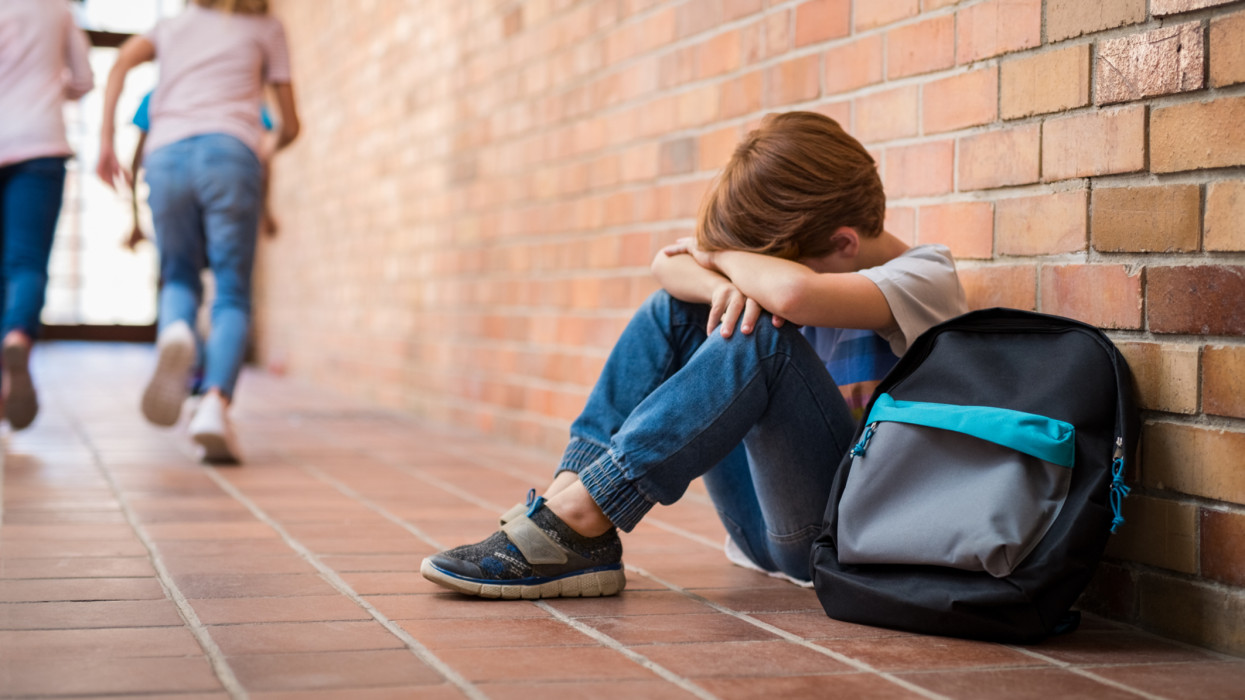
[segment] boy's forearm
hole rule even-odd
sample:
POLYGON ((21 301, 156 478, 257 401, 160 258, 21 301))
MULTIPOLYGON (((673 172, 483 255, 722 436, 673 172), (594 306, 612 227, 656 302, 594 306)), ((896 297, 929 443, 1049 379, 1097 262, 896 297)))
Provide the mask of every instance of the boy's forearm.
POLYGON ((784 317, 793 312, 798 312, 796 306, 800 290, 804 287, 809 276, 817 274, 805 265, 788 260, 756 253, 728 250, 711 253, 712 263, 739 288, 743 294, 759 303, 762 307, 784 317))
POLYGON ((682 301, 697 303, 710 303, 715 289, 722 284, 730 281, 726 276, 702 267, 691 255, 683 254, 669 255, 659 251, 652 264, 652 273, 662 287, 672 296, 682 301))

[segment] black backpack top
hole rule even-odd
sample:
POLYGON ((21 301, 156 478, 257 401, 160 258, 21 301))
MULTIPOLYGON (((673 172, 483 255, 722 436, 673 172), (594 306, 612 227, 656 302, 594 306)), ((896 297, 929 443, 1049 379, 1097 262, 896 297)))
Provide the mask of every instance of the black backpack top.
POLYGON ((924 332, 879 385, 856 432, 855 446, 839 465, 821 534, 812 551, 815 588, 826 613, 834 619, 932 634, 1028 643, 1075 627, 1077 616, 1068 612, 1090 579, 1119 518, 1119 500, 1128 492, 1122 481, 1125 458, 1135 454, 1139 424, 1127 362, 1101 330, 1071 319, 1009 309, 987 309, 954 318, 924 332))

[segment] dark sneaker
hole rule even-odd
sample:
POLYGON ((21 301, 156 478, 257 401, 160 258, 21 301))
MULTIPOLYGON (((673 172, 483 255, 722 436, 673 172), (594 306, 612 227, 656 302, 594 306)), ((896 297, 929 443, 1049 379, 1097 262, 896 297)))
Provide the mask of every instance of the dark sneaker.
POLYGON ((590 597, 615 595, 625 587, 625 576, 621 562, 622 544, 615 529, 597 537, 585 537, 575 532, 548 509, 542 497, 534 500, 525 513, 510 520, 502 529, 480 543, 458 547, 427 558, 421 564, 421 574, 432 582, 458 592, 486 598, 527 599, 562 597, 590 597))

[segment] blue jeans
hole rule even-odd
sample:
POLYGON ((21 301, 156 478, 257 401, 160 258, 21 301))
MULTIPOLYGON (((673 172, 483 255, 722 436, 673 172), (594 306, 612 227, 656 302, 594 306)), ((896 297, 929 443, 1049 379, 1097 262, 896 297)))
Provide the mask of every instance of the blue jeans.
POLYGON ((145 158, 151 208, 159 252, 162 281, 158 313, 160 330, 179 320, 193 328, 203 293, 200 274, 205 266, 210 267, 215 281, 215 295, 211 311, 211 334, 201 346, 204 390, 217 388, 227 397, 232 396, 244 360, 251 319, 251 284, 261 203, 261 167, 257 156, 237 138, 222 134, 207 134, 190 137, 158 149, 145 158))
POLYGON ((856 425, 835 382, 806 339, 791 324, 775 329, 766 313, 750 335, 706 336, 708 306, 682 302, 659 290, 643 304, 619 338, 581 414, 572 425, 570 441, 558 470, 576 472, 605 515, 620 528, 629 532, 655 503, 670 504, 680 499, 693 479, 701 475, 728 533, 759 566, 809 580, 811 545, 820 531, 834 473, 851 440, 856 425))
POLYGON ((4 309, 0 337, 17 328, 33 338, 38 335, 48 279, 48 263, 63 197, 66 170, 64 157, 47 157, 28 160, 0 167, 0 243, 3 247, 3 278, 0 282, 0 307, 4 309))

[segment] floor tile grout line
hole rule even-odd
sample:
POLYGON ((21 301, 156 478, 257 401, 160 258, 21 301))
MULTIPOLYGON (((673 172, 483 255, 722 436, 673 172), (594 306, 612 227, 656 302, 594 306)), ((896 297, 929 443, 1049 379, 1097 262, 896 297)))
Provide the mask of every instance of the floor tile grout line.
POLYGON ((320 557, 295 538, 278 522, 252 501, 235 486, 210 468, 205 472, 223 490, 250 510, 255 517, 274 529, 285 542, 317 570, 326 581, 353 602, 365 610, 388 631, 403 642, 418 659, 436 671, 470 698, 474 700, 488 700, 486 695, 411 635, 365 600, 332 568, 322 562, 320 557))
POLYGON ((1023 647, 1009 644, 1005 646, 1018 652, 1044 661, 1064 670, 1081 676, 1107 686, 1128 692, 1150 700, 1169 700, 1166 696, 1157 695, 1132 687, 1120 682, 1099 675, 1087 669, 1081 668, 1075 665, 1023 647))
MULTIPOLYGON (((705 700, 712 700, 717 698, 694 683, 627 647, 617 640, 554 609, 542 600, 528 600, 538 607, 551 614, 564 624, 628 658, 639 665, 652 671, 664 679, 705 700)), ((301 467, 306 471, 319 478, 379 515, 401 526, 438 549, 444 548, 436 539, 429 536, 349 486, 313 467, 301 467)), ((434 477, 410 472, 404 467, 389 465, 415 478, 423 478, 438 488, 453 487, 434 477)), ((476 501, 473 496, 471 502, 493 509, 493 505, 481 500, 476 501)))
POLYGON ((164 563, 157 547, 139 520, 122 489, 101 458, 99 452, 90 441, 89 436, 75 416, 69 418, 70 425, 87 447, 94 463, 113 493, 127 522, 148 552, 148 556, 156 573, 156 577, 165 593, 173 602, 179 614, 203 651, 215 675, 231 698, 245 700, 249 695, 235 674, 226 657, 177 585, 164 563))
POLYGON ((702 688, 691 680, 675 673, 628 647, 621 642, 593 627, 571 617, 553 607, 543 600, 535 600, 533 603, 570 627, 596 640, 602 645, 619 653, 641 666, 648 669, 669 682, 704 700, 716 700, 717 696, 702 688))
POLYGON ((931 700, 952 700, 948 697, 922 687, 888 672, 880 670, 867 663, 819 645, 800 636, 755 618, 747 613, 730 608, 715 602, 674 583, 665 580, 641 568, 630 566, 627 567, 683 596, 701 603, 724 614, 734 617, 777 636, 789 642, 827 656, 859 670, 881 678, 931 700))

